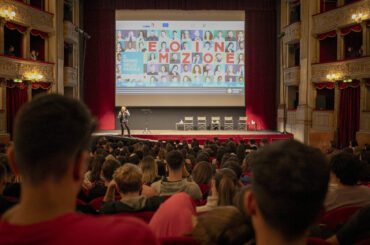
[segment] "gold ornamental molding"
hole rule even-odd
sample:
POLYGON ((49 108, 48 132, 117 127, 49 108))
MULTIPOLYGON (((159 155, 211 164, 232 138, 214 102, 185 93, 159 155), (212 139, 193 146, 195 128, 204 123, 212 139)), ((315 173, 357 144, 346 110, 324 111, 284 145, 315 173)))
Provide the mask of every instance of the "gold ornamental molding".
POLYGON ((17 79, 30 80, 29 77, 33 75, 38 81, 43 82, 54 82, 53 73, 54 64, 50 63, 38 62, 7 57, 0 55, 0 77, 10 79, 17 79))
POLYGON ((11 12, 14 11, 15 15, 11 21, 18 24, 35 29, 48 33, 53 32, 53 19, 54 15, 50 13, 40 10, 14 0, 0 0, 0 10, 5 9, 11 12))
POLYGON ((360 132, 370 132, 370 112, 361 112, 360 119, 360 132))
POLYGON ((335 130, 334 121, 334 111, 313 111, 312 114, 312 129, 322 131, 331 131, 335 130))
POLYGON ((355 20, 351 19, 353 14, 358 14, 362 13, 365 19, 370 19, 370 0, 363 0, 358 2, 346 5, 323 13, 317 14, 313 16, 313 28, 312 33, 315 35, 325 33, 329 31, 336 30, 336 29, 356 24, 355 20))
POLYGON ((76 27, 72 22, 68 21, 64 21, 64 38, 66 42, 71 43, 77 44, 79 39, 78 38, 78 33, 75 29, 76 27))
POLYGON ((288 86, 293 86, 291 85, 299 86, 300 78, 300 67, 298 66, 294 66, 296 67, 291 67, 284 69, 284 84, 288 86))
POLYGON ((357 79, 366 78, 370 77, 370 57, 363 57, 361 58, 327 63, 313 64, 312 67, 312 82, 327 82, 327 77, 326 79, 327 74, 336 74, 336 80, 342 80, 346 77, 353 79, 357 79))
POLYGON ((283 40, 284 44, 288 44, 292 43, 297 42, 300 40, 301 36, 301 22, 295 22, 285 27, 284 26, 284 30, 285 36, 284 34, 283 40))
POLYGON ((78 82, 77 81, 78 77, 77 73, 77 69, 73 67, 64 67, 64 84, 65 86, 69 86, 73 87, 77 86, 78 82))

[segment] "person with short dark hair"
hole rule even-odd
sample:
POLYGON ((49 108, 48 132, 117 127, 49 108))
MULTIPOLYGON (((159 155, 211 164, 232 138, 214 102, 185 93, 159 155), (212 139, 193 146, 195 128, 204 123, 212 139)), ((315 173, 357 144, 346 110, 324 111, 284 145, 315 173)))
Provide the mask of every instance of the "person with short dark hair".
POLYGON ((123 166, 118 168, 115 172, 113 176, 114 180, 109 185, 105 196, 103 200, 105 202, 100 209, 100 212, 104 214, 112 214, 122 212, 131 212, 152 211, 156 211, 158 208, 165 200, 164 198, 159 196, 155 196, 148 198, 140 193, 142 189, 142 171, 138 166, 133 164, 128 163, 123 166), (114 201, 115 191, 117 188, 121 197, 119 201, 114 201))
POLYGON ((326 211, 330 211, 336 209, 347 206, 361 206, 370 205, 370 188, 363 186, 358 186, 357 184, 359 180, 362 168, 360 161, 352 154, 343 152, 336 155, 332 156, 330 161, 331 179, 331 185, 328 192, 325 202, 326 211))
POLYGON ((185 170, 185 166, 184 161, 182 154, 178 151, 173 150, 173 151, 167 153, 166 160, 169 172, 168 177, 163 177, 160 181, 154 182, 151 186, 159 195, 164 196, 170 196, 176 193, 180 192, 184 192, 190 195, 193 199, 198 200, 202 198, 202 194, 198 185, 194 182, 190 176, 183 178, 183 170, 185 170))
POLYGON ((90 113, 84 105, 79 101, 55 94, 40 96, 23 106, 18 113, 14 128, 14 146, 8 150, 9 163, 15 174, 19 174, 22 178, 22 186, 20 203, 3 214, 0 224, 0 240, 2 245, 15 244, 77 244, 82 242, 86 244, 159 244, 159 242, 144 222, 133 218, 125 217, 95 217, 75 213, 76 197, 83 179, 91 136, 94 129, 94 124, 90 113))
POLYGON ((317 149, 312 148, 294 140, 288 140, 280 142, 275 142, 265 147, 257 153, 253 161, 253 167, 252 172, 253 180, 252 191, 245 193, 245 205, 247 213, 251 216, 252 223, 255 231, 257 245, 278 244, 306 244, 309 228, 317 219, 321 210, 323 209, 323 204, 328 187, 329 173, 329 168, 325 156, 317 149))

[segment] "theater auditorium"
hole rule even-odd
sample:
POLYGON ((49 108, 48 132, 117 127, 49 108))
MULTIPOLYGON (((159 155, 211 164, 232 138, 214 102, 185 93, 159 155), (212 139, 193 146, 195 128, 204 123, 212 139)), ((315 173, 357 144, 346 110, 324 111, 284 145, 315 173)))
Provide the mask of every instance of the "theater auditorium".
POLYGON ((0 245, 118 244, 137 245, 370 245, 370 0, 0 0, 0 245))

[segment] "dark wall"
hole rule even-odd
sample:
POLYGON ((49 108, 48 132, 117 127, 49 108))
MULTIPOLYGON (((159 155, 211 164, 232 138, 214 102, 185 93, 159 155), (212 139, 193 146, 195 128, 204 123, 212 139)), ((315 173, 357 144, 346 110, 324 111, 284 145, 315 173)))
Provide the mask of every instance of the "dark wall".
MULTIPOLYGON (((206 108, 202 107, 188 108, 179 107, 173 108, 167 108, 159 107, 155 108, 139 107, 129 108, 128 109, 131 115, 129 122, 130 128, 136 130, 143 130, 147 127, 146 122, 150 130, 175 130, 176 121, 177 122, 184 119, 185 116, 193 116, 195 121, 194 122, 196 125, 196 117, 201 116, 207 116, 207 123, 210 123, 210 118, 213 116, 220 116, 222 120, 225 116, 229 117, 232 116, 234 121, 234 128, 236 128, 238 120, 240 116, 245 116, 245 107, 221 108, 206 108), (142 111, 147 109, 151 109, 151 113, 146 113, 142 111)), ((116 119, 115 120, 115 129, 120 129, 119 120, 117 117, 120 107, 116 107, 115 110, 116 119)), ((223 122, 221 119, 221 126, 223 122)))

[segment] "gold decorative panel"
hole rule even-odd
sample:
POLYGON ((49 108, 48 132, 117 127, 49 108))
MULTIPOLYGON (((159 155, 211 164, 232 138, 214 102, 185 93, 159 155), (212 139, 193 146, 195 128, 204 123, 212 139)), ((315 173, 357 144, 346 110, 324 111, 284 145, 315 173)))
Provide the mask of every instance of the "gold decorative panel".
POLYGON ((301 36, 301 22, 296 22, 284 27, 285 36, 283 38, 284 43, 287 44, 297 42, 300 40, 301 36))
POLYGON ((298 66, 294 67, 292 67, 284 69, 284 84, 290 86, 294 85, 298 86, 300 81, 300 67, 298 66))
POLYGON ((76 32, 75 27, 75 25, 69 21, 64 21, 64 38, 66 42, 71 43, 78 43, 78 32, 76 32))
POLYGON ((77 69, 72 67, 64 67, 64 85, 67 86, 77 86, 78 82, 77 80, 78 78, 77 69))

